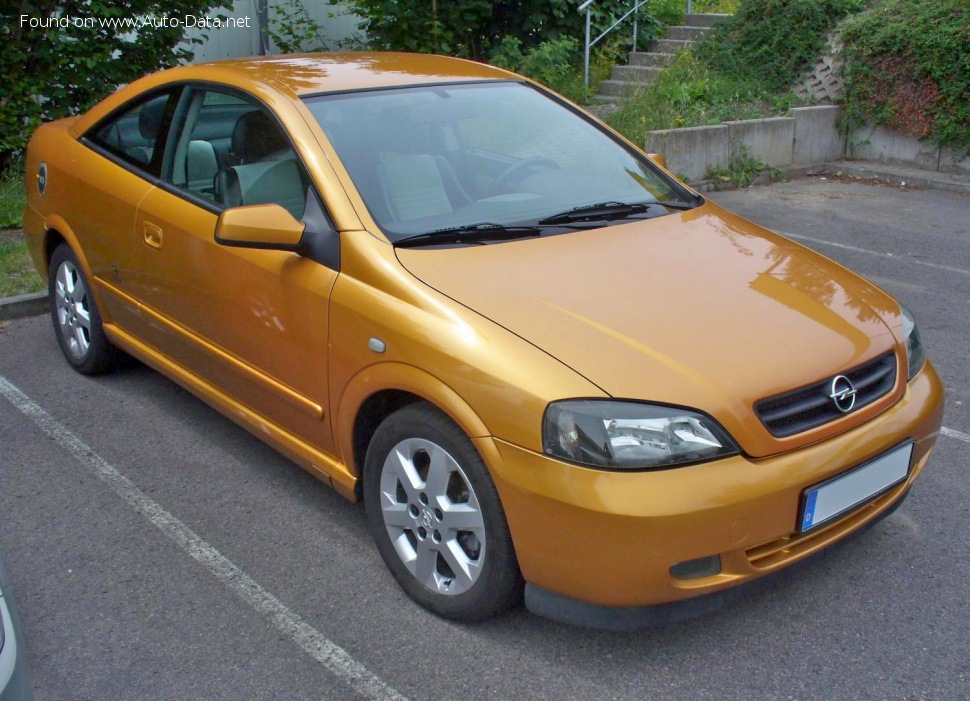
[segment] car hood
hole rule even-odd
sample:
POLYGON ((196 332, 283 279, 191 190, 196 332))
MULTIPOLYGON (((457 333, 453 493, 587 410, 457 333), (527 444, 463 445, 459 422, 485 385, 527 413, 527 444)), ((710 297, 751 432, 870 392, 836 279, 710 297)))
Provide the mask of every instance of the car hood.
POLYGON ((693 210, 594 230, 480 246, 397 249, 401 264, 423 282, 541 348, 613 396, 696 408, 714 416, 731 432, 750 456, 764 456, 818 440, 857 424, 885 407, 885 401, 850 415, 830 426, 785 439, 774 439, 753 415, 753 405, 760 399, 816 382, 865 362, 897 345, 890 328, 898 325, 898 307, 893 299, 871 284, 820 255, 708 203, 693 210))

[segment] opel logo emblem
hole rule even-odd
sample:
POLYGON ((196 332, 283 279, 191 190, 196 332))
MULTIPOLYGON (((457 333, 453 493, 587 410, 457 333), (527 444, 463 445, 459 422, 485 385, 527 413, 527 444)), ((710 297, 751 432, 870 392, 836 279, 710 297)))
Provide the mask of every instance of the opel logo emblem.
POLYGON ((849 379, 843 375, 839 375, 834 378, 831 384, 829 397, 841 413, 847 413, 851 411, 855 404, 857 391, 849 379))

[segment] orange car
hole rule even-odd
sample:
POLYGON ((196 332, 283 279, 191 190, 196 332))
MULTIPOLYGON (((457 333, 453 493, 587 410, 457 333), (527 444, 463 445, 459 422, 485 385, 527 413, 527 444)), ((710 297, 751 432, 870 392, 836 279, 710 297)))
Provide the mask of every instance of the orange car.
POLYGON ((83 374, 107 371, 123 350, 162 372, 353 500, 363 498, 376 545, 397 581, 418 603, 443 616, 472 621, 500 613, 521 597, 540 614, 590 625, 631 627, 702 611, 725 597, 706 597, 797 562, 897 507, 926 463, 942 422, 943 390, 909 313, 879 288, 810 250, 731 214, 679 182, 645 154, 581 110, 525 79, 485 65, 435 56, 375 53, 268 57, 175 68, 131 83, 83 115, 41 126, 27 148, 28 206, 23 221, 37 269, 48 278, 54 331, 68 362, 83 374))

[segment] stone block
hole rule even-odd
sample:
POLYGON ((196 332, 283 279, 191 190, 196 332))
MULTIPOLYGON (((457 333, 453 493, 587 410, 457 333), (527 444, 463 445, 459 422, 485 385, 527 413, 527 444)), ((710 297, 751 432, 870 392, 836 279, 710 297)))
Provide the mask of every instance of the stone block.
POLYGON ((836 105, 824 105, 792 109, 792 116, 795 122, 794 135, 793 165, 812 165, 830 161, 841 160, 845 155, 845 136, 839 125, 842 108, 836 105))
POLYGON ((645 148, 646 152, 661 153, 665 156, 668 170, 676 174, 685 176, 692 181, 697 181, 705 178, 709 167, 729 168, 731 154, 728 127, 724 125, 717 125, 648 132, 645 136, 645 148))
POLYGON ((850 136, 847 146, 847 157, 854 159, 913 167, 936 172, 940 161, 940 148, 935 144, 879 126, 868 125, 854 130, 850 136))
POLYGON ((741 153, 742 145, 746 148, 749 156, 758 159, 768 166, 780 168, 790 166, 793 161, 793 146, 795 127, 795 120, 791 117, 780 117, 728 122, 725 123, 729 131, 731 162, 735 164, 741 153))

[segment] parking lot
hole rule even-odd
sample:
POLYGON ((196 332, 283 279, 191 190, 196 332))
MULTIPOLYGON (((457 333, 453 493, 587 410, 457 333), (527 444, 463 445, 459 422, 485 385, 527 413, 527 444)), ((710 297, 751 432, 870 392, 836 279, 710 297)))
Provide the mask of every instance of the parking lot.
POLYGON ((362 505, 350 504, 240 428, 153 371, 136 364, 110 376, 92 379, 75 374, 63 360, 46 317, 17 321, 0 328, 0 550, 13 580, 28 640, 28 660, 37 699, 46 699, 677 699, 967 699, 970 678, 970 519, 966 518, 970 429, 970 196, 815 178, 712 195, 713 200, 860 272, 907 304, 916 314, 928 352, 948 388, 945 428, 930 463, 903 506, 885 521, 711 617, 628 635, 565 627, 519 610, 483 625, 459 625, 436 618, 411 602, 391 579, 367 533, 362 505))

